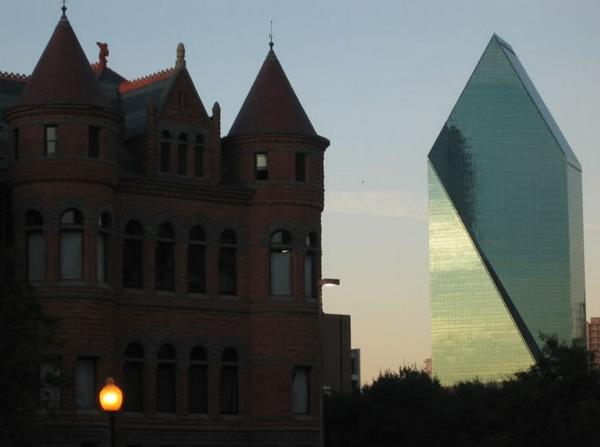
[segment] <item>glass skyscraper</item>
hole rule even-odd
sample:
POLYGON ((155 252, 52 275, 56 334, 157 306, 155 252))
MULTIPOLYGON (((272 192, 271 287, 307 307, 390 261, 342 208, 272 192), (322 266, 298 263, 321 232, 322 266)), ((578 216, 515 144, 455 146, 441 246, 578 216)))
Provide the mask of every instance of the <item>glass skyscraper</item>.
POLYGON ((530 366, 539 355, 543 344, 542 335, 555 335, 567 343, 583 343, 585 339, 585 304, 581 166, 510 45, 494 34, 428 155, 430 269, 432 313, 433 372, 445 386, 469 379, 498 380, 530 366))

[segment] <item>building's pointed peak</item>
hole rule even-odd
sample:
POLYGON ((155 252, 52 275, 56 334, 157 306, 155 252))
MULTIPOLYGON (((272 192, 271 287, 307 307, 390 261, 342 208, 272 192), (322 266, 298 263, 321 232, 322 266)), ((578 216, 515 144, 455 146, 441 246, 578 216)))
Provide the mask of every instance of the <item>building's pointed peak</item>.
POLYGON ((508 50, 514 54, 516 54, 515 53, 511 45, 502 38, 496 33, 493 33, 491 40, 496 42, 501 46, 505 47, 508 50))
POLYGON ((88 60, 66 16, 66 6, 63 5, 63 13, 48 43, 18 101, 18 105, 77 104, 81 104, 108 107, 108 100, 103 94, 88 60))
POLYGON ((269 44, 270 48, 261 68, 228 134, 230 136, 281 134, 290 134, 312 136, 316 136, 316 132, 295 93, 273 49, 271 40, 269 44))

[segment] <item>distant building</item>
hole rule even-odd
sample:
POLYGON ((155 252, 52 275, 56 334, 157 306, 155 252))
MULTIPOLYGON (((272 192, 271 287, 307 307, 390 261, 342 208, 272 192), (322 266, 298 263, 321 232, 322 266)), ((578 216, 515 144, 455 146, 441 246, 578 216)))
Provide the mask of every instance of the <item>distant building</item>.
POLYGON ((361 387, 361 353, 360 349, 351 349, 351 383, 353 391, 360 391, 361 387))
POLYGON ((600 317, 593 317, 587 325, 588 329, 588 350, 594 354, 594 359, 596 363, 600 366, 600 317))
POLYGON ((432 359, 430 358, 426 358, 424 361, 424 365, 422 371, 426 373, 429 377, 432 377, 432 359))
POLYGON ((360 388, 360 349, 351 350, 351 318, 349 315, 327 314, 323 314, 322 329, 322 378, 324 390, 347 393, 352 391, 358 385, 360 388))
POLYGON ((585 302, 581 166, 510 45, 494 34, 428 155, 429 189, 429 234, 432 317, 433 372, 445 386, 467 379, 496 380, 529 367, 540 354, 543 342, 539 334, 556 335, 565 342, 585 345, 585 302))

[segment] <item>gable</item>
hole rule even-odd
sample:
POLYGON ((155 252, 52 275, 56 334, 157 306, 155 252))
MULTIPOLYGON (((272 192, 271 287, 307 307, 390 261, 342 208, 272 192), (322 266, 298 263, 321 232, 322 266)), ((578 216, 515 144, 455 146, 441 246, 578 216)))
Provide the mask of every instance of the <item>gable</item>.
POLYGON ((193 122, 197 125, 199 120, 203 123, 209 124, 209 117, 190 76, 188 71, 183 67, 169 80, 159 104, 158 115, 158 119, 166 119, 170 121, 174 121, 193 122))

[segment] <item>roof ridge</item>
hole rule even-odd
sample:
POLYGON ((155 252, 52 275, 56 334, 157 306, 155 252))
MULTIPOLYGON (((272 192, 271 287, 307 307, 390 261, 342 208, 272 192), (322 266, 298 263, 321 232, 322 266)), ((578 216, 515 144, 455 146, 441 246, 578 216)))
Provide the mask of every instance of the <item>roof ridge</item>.
POLYGON ((171 68, 164 69, 142 77, 123 82, 119 85, 119 89, 120 93, 124 93, 133 90, 152 84, 156 82, 168 79, 173 75, 176 69, 175 67, 169 67, 171 68))
POLYGON ((9 72, 0 71, 0 80, 7 80, 25 82, 29 80, 31 76, 31 75, 9 72))

